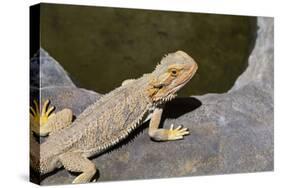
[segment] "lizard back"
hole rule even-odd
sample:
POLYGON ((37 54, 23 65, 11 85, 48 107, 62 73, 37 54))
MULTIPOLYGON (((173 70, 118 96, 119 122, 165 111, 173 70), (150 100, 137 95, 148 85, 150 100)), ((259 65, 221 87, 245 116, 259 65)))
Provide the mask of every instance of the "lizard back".
POLYGON ((41 145, 42 155, 44 155, 44 151, 57 155, 63 152, 68 151, 79 152, 83 153, 88 157, 99 153, 111 146, 117 143, 127 136, 132 130, 134 130, 147 113, 150 104, 142 88, 146 82, 144 81, 145 77, 141 78, 130 83, 120 87, 103 96, 100 100, 86 108, 77 118, 70 127, 51 135, 46 142, 41 145))

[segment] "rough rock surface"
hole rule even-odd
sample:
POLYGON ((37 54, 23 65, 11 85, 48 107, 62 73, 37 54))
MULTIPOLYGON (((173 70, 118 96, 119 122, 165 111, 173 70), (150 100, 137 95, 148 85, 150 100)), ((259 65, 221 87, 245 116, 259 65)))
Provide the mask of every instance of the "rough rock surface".
POLYGON ((30 69, 31 69, 30 74, 31 81, 30 85, 35 87, 39 87, 39 84, 41 88, 51 86, 61 86, 76 87, 71 80, 65 71, 57 61, 48 54, 45 50, 41 48, 34 56, 35 57, 31 58, 30 69), (41 80, 39 79, 40 76, 41 80))
MULTIPOLYGON (((165 114, 166 119, 162 122, 164 127, 169 127, 171 123, 182 125, 191 129, 191 135, 182 140, 171 142, 152 142, 147 133, 147 124, 141 129, 137 130, 136 134, 119 145, 113 150, 94 159, 99 170, 99 181, 173 177, 199 175, 265 171, 273 170, 273 112, 274 108, 273 91, 273 18, 258 18, 258 24, 259 28, 254 49, 249 58, 249 65, 245 72, 238 78, 233 88, 226 93, 220 94, 208 94, 191 98, 178 98, 166 105, 165 114)), ((42 96, 50 98, 58 108, 68 107, 74 110, 76 116, 87 106, 90 101, 94 101, 98 98, 98 94, 94 93, 91 99, 91 92, 71 86, 69 90, 77 95, 73 94, 71 100, 64 96, 66 88, 54 87, 42 88, 42 96), (84 100, 83 104, 78 102, 84 100)), ((42 184, 53 184, 70 183, 75 176, 65 170, 59 170, 43 178, 42 184)))

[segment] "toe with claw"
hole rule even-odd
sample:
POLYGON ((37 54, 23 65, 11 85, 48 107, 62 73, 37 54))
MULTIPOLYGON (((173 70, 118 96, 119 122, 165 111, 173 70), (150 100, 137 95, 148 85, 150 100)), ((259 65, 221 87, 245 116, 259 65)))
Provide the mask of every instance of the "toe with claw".
POLYGON ((40 110, 38 103, 36 100, 33 101, 35 108, 31 106, 30 107, 30 115, 31 131, 38 135, 42 136, 40 133, 40 128, 43 128, 46 124, 50 118, 51 118, 55 115, 54 110, 55 109, 54 106, 49 107, 50 101, 51 100, 46 100, 43 105, 41 111, 40 110))
POLYGON ((186 135, 189 135, 190 133, 188 128, 183 128, 182 126, 178 126, 178 127, 174 129, 174 125, 172 124, 169 130, 168 140, 175 140, 184 139, 182 138, 186 135))

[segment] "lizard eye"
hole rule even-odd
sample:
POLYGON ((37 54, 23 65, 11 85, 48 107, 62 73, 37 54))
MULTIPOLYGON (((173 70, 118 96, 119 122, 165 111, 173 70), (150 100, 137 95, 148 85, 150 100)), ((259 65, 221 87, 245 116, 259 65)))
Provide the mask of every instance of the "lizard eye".
POLYGON ((172 69, 170 72, 172 76, 175 76, 173 77, 177 76, 177 70, 176 69, 172 69))

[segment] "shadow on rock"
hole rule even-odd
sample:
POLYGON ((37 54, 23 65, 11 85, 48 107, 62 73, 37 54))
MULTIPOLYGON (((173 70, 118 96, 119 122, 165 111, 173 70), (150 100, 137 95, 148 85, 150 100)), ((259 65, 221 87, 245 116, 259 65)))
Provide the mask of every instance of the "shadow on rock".
POLYGON ((167 103, 166 103, 162 118, 162 120, 166 120, 164 119, 169 118, 175 119, 198 108, 202 105, 201 101, 193 97, 188 97, 184 98, 177 98, 167 103))

